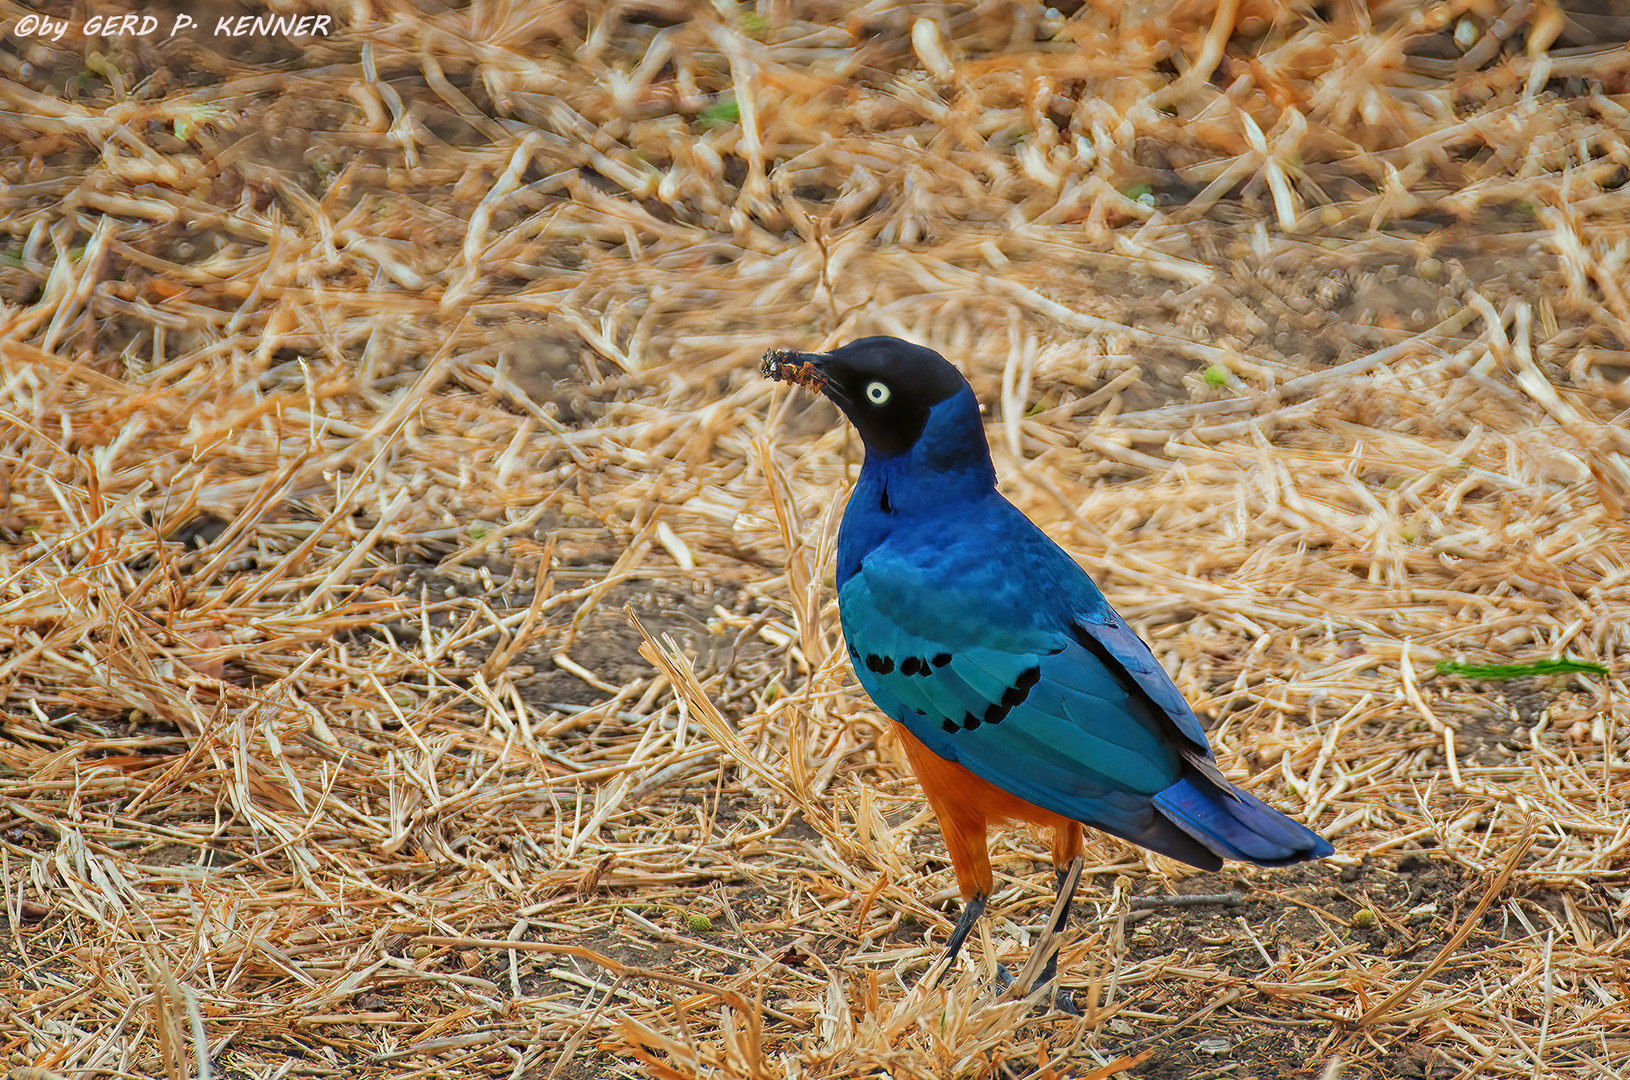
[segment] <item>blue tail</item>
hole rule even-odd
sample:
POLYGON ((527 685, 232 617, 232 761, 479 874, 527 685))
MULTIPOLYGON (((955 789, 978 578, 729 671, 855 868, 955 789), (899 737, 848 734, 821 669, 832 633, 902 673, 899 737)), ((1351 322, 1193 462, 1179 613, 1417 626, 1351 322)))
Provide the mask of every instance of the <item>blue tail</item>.
POLYGON ((1330 842, 1244 791, 1234 788, 1221 789, 1205 777, 1190 775, 1153 797, 1156 808, 1181 830, 1221 857, 1266 866, 1280 866, 1328 856, 1334 852, 1330 842))

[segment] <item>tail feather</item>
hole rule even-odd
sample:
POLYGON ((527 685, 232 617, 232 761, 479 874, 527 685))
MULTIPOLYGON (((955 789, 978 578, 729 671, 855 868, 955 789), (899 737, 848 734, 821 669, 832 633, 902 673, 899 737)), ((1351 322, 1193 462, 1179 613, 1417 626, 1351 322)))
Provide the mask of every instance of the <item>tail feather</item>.
POLYGON ((1221 788, 1203 776, 1189 775, 1153 797, 1156 808, 1176 826, 1221 857, 1266 866, 1279 866, 1330 856, 1334 848, 1322 837, 1247 793, 1231 786, 1221 788))

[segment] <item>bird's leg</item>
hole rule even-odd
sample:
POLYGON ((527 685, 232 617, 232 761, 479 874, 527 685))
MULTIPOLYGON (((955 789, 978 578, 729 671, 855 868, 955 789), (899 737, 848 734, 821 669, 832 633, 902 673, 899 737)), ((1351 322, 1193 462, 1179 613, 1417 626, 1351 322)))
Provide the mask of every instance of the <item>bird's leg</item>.
MULTIPOLYGON (((1063 931, 1065 926, 1082 867, 1082 856, 1078 853, 1067 867, 1058 871, 1058 898, 1053 916, 1044 934, 1044 939, 1050 939, 1063 931)), ((1057 975, 1057 963, 1061 946, 1054 948, 1038 978, 1038 984, 1045 985, 1055 982, 1057 975)), ((1055 988, 1055 1008, 1075 1016, 1079 1014, 1069 993, 1061 988, 1055 988)))
POLYGON ((983 892, 977 892, 964 903, 958 920, 949 939, 944 959, 944 967, 935 983, 937 987, 949 972, 965 940, 984 911, 988 898, 983 892))
MULTIPOLYGON (((1081 857, 1077 856, 1069 866, 1057 871, 1058 893, 1059 901, 1056 905, 1054 914, 1046 933, 1050 936, 1060 933, 1066 925, 1079 873, 1081 857)), ((1038 978, 1040 982, 1045 983, 1055 979, 1057 972, 1057 961, 1060 949, 1055 948, 1038 978)))

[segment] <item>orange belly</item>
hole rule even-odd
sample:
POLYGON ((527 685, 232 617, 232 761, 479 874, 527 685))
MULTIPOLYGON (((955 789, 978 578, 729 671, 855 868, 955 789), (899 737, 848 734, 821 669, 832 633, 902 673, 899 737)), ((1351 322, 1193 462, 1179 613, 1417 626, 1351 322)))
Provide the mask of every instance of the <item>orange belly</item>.
POLYGON ((1063 868, 1082 851, 1082 827, 1079 822, 1034 805, 986 781, 960 765, 939 757, 896 721, 893 727, 903 746, 909 762, 941 827, 964 900, 992 894, 993 882, 986 841, 987 828, 994 823, 1024 823, 1052 830, 1052 852, 1055 865, 1063 868))

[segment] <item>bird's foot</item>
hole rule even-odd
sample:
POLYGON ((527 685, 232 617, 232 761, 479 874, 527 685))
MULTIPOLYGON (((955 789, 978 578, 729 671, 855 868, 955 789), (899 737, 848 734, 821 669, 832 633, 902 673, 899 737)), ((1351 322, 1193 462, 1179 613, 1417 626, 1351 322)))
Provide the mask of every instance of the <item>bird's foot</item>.
MULTIPOLYGON (((1072 994, 1060 986, 1053 986, 1052 1009, 1070 1016, 1078 1017, 1082 1015, 1074 1003, 1072 994)), ((997 963, 996 983, 1004 992, 1013 985, 1014 977, 1005 964, 997 963)), ((1039 982, 1048 982, 1052 980, 1049 978, 1039 982)))

